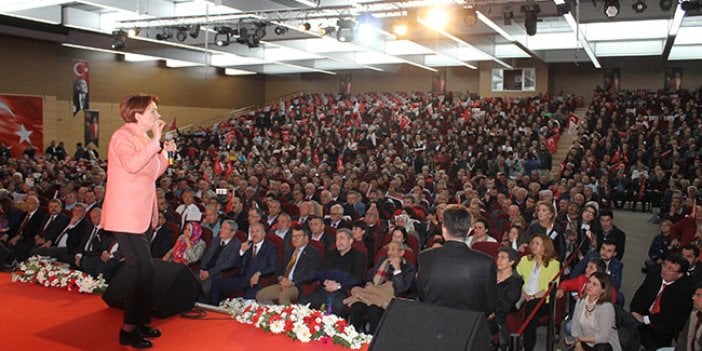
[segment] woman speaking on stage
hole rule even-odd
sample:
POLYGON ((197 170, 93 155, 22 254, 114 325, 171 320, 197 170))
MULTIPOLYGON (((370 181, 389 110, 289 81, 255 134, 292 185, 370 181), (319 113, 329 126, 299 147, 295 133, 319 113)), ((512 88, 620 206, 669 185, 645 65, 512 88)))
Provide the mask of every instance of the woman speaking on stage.
POLYGON ((119 244, 119 249, 125 258, 123 272, 126 277, 124 282, 126 293, 124 304, 124 319, 119 334, 119 343, 141 349, 153 347, 150 339, 162 335, 159 330, 149 326, 154 270, 149 247, 149 239, 158 219, 155 182, 168 166, 168 153, 176 150, 174 141, 166 141, 162 150, 160 143, 165 122, 160 119, 157 95, 128 95, 120 101, 119 112, 125 124, 113 133, 108 146, 106 192, 102 211, 101 226, 104 230, 113 232, 119 244))

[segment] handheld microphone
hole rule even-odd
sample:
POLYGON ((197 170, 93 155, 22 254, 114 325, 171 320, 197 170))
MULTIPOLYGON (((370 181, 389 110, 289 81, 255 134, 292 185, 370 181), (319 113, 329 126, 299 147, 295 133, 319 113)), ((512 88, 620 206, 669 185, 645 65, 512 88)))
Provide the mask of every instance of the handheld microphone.
MULTIPOLYGON (((168 151, 167 153, 168 161, 170 166, 173 166, 175 162, 175 152, 172 151, 168 151)), ((174 138, 171 132, 167 132, 165 135, 165 141, 172 141, 175 139, 174 138)))

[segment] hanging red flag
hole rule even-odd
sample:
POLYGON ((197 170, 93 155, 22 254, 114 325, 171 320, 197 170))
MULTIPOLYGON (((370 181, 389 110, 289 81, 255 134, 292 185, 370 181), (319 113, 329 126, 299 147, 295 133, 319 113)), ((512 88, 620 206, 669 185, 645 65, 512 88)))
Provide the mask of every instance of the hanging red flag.
POLYGON ((10 150, 13 157, 20 158, 24 150, 31 145, 36 149, 36 155, 41 155, 43 151, 43 98, 36 96, 26 96, 0 95, 0 142, 5 143, 10 150))
POLYGON ((553 136, 546 139, 546 147, 549 152, 549 153, 554 154, 557 150, 557 142, 555 136, 553 136))

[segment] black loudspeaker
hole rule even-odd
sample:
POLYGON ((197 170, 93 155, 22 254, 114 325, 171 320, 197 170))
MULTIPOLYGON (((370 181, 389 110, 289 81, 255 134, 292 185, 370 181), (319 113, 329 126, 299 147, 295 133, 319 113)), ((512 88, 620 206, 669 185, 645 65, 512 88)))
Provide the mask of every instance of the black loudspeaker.
POLYGON ((471 312, 401 299, 392 299, 379 324, 369 347, 369 351, 448 351, 471 350, 489 350, 491 337, 485 314, 481 312, 471 312))
MULTIPOLYGON (((154 285, 152 299, 152 316, 160 318, 166 318, 187 310, 191 309, 194 305, 201 289, 201 284, 195 277, 186 265, 169 262, 165 262, 159 259, 154 259, 154 285)), ((111 308, 123 308, 124 304, 124 299, 126 294, 124 282, 128 273, 123 266, 114 277, 110 283, 108 288, 103 294, 102 298, 111 308)))

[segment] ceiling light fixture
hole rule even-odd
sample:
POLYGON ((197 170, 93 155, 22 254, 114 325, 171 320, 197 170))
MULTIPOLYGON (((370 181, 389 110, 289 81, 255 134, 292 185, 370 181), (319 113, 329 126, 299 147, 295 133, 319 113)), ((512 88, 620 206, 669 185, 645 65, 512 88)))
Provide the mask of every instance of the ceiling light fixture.
POLYGON ((183 42, 187 39, 188 33, 188 28, 186 27, 178 27, 177 30, 176 37, 177 41, 182 42, 183 42))
POLYGON ((464 14, 464 22, 467 26, 472 27, 476 25, 478 21, 478 16, 477 18, 476 10, 473 8, 466 8, 464 14))
POLYGON ((506 25, 510 25, 512 24, 512 20, 514 16, 513 10, 503 11, 503 24, 506 25))
POLYGON ((680 3, 681 9, 686 12, 696 10, 702 8, 702 0, 688 0, 680 3))
POLYGON ((231 28, 227 27, 215 27, 216 35, 215 33, 214 40, 216 45, 221 47, 230 45, 230 40, 231 28))
POLYGON ((525 20, 524 24, 527 35, 532 36, 536 35, 537 31, 538 14, 540 13, 540 8, 538 4, 533 4, 529 5, 523 5, 522 10, 525 14, 525 20))
POLYGON ((647 8, 647 4, 642 0, 635 0, 632 5, 632 9, 637 13, 641 13, 645 11, 647 8))
POLYGON ((604 7, 604 14, 609 18, 613 18, 617 16, 619 14, 620 10, 620 4, 619 0, 605 0, 604 7))
POLYGON ((198 24, 194 25, 189 26, 189 30, 188 31, 191 38, 196 38, 199 36, 200 30, 200 25, 198 24))
POLYGON ((339 19, 337 22, 338 29, 337 30, 337 39, 341 42, 349 42, 353 41, 354 36, 354 32, 355 22, 349 19, 339 19))
POLYGON ((123 49, 126 45, 126 41, 127 33, 121 30, 116 30, 112 32, 113 38, 112 49, 119 50, 123 49))
POLYGON ((673 6, 673 1, 671 0, 660 0, 659 5, 660 9, 663 11, 670 11, 673 6))

